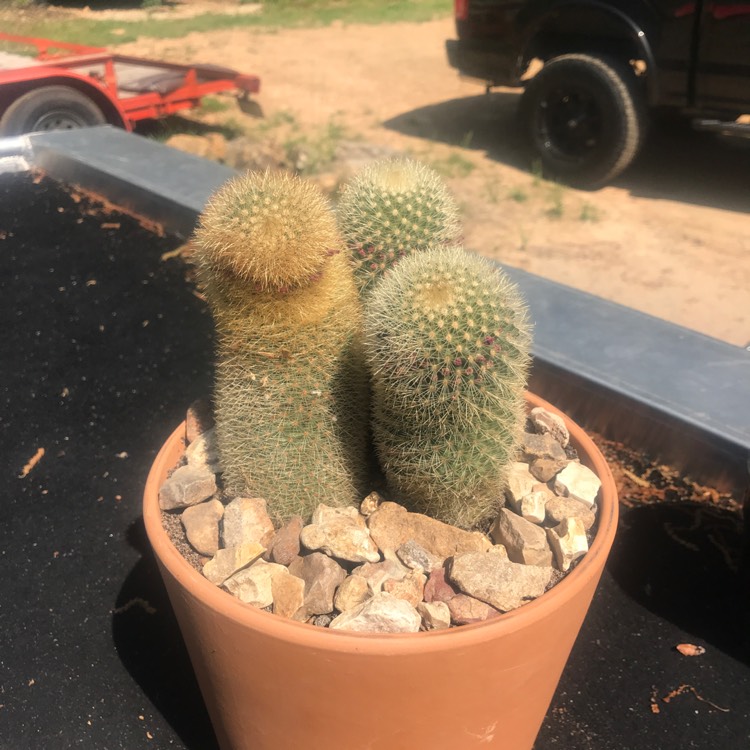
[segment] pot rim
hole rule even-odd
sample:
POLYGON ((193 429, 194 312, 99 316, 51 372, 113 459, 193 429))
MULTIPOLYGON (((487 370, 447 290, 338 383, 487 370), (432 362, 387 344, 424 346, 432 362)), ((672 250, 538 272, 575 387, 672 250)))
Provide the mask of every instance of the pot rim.
POLYGON ((184 422, 175 429, 159 451, 149 472, 144 492, 143 515, 148 538, 159 561, 189 594, 207 607, 240 624, 263 632, 270 637, 294 641, 304 646, 324 651, 355 651, 364 654, 400 653, 405 651, 427 653, 444 649, 468 647, 477 642, 505 636, 520 630, 531 622, 548 617, 554 609, 562 607, 579 592, 590 579, 599 577, 614 539, 618 516, 618 502, 615 482, 604 457, 584 430, 558 409, 534 394, 526 392, 526 401, 532 407, 541 406, 563 417, 570 433, 571 443, 577 448, 581 461, 595 472, 602 483, 598 503, 597 531, 589 551, 570 573, 543 595, 517 609, 484 622, 436 631, 394 634, 357 633, 349 631, 334 631, 280 617, 242 602, 206 579, 190 565, 172 543, 162 524, 158 498, 160 485, 180 454, 179 445, 184 435, 184 422))

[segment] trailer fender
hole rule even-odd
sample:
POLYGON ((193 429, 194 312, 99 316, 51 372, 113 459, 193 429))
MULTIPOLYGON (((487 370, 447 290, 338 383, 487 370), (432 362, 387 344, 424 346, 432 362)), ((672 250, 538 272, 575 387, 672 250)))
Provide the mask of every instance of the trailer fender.
POLYGON ((118 102, 103 85, 90 78, 65 69, 46 66, 42 69, 37 67, 22 68, 0 71, 0 118, 4 114, 8 107, 21 96, 35 89, 50 86, 66 86, 84 95, 99 107, 108 123, 126 130, 132 130, 131 124, 118 102))

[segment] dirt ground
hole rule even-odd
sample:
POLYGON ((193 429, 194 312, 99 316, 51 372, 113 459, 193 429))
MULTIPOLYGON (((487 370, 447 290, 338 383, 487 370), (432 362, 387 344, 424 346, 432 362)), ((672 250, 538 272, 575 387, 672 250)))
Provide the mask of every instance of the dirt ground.
MULTIPOLYGON (((533 176, 514 121, 519 91, 501 88, 486 96, 481 85, 460 79, 447 64, 443 42, 454 35, 451 18, 422 23, 271 31, 245 29, 189 35, 176 41, 147 39, 121 46, 121 51, 181 62, 213 62, 260 75, 263 89, 257 99, 266 120, 291 115, 302 128, 317 129, 333 122, 344 127, 348 137, 409 153, 443 168, 463 210, 466 246, 492 258, 741 346, 750 342, 750 141, 722 141, 712 135, 695 133, 681 123, 661 121, 652 128, 650 140, 634 166, 613 185, 596 192, 584 192, 556 185, 533 176)), ((236 109, 231 117, 252 118, 236 109)))

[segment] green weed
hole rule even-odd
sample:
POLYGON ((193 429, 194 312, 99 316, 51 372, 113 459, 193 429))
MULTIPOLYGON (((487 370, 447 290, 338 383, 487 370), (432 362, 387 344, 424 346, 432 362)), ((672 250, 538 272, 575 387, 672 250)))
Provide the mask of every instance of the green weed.
POLYGON ((528 194, 521 188, 516 187, 511 189, 508 194, 508 198, 513 201, 519 203, 525 203, 528 199, 528 194))
POLYGON ((227 118, 226 120, 218 124, 216 127, 221 134, 228 140, 232 140, 237 138, 246 134, 247 129, 243 123, 234 118, 227 118))
POLYGON ((257 126, 257 130, 262 133, 266 133, 282 126, 289 126, 296 127, 297 123, 295 115, 287 110, 280 110, 267 117, 260 121, 257 126))
POLYGON ((496 205, 500 199, 500 182, 498 178, 493 178, 484 183, 484 193, 487 200, 496 205))
POLYGON ((542 183, 544 179, 543 175, 543 171, 542 164, 540 159, 534 159, 532 163, 531 169, 533 176, 533 187, 539 187, 542 183))
POLYGON ((231 106, 230 102, 213 97, 207 96, 209 97, 203 97, 199 107, 195 110, 197 114, 205 114, 220 113, 228 110, 231 106))
MULTIPOLYGON (((15 34, 51 38, 61 41, 100 46, 116 45, 134 41, 140 37, 165 38, 179 38, 193 32, 205 32, 240 27, 275 28, 327 26, 334 22, 374 24, 407 21, 417 22, 448 16, 452 9, 442 0, 414 0, 407 2, 372 0, 349 0, 345 3, 338 0, 267 0, 258 14, 245 15, 217 14, 209 13, 191 18, 150 18, 145 20, 131 21, 50 17, 43 14, 31 14, 27 18, 3 13, 8 6, 0 10, 0 25, 12 19, 15 34)), ((12 0, 11 11, 19 4, 24 0, 12 0)), ((152 6, 153 0, 142 0, 152 6)))
POLYGON ((315 174, 325 170, 335 160, 337 147, 346 134, 344 127, 333 119, 320 129, 311 132, 301 133, 295 128, 293 133, 282 144, 287 161, 302 174, 315 174))
POLYGON ((519 225, 518 229, 519 235, 519 245, 518 249, 522 252, 526 253, 531 238, 530 234, 523 225, 519 225))
POLYGON ((549 218, 554 219, 558 219, 562 218, 564 214, 563 189, 559 184, 554 184, 550 191, 550 198, 551 204, 545 211, 545 215, 549 218))
POLYGON ((475 168, 475 164, 464 156, 457 152, 453 152, 445 157, 431 160, 431 166, 440 174, 445 177, 451 178, 458 177, 467 177, 475 168))
POLYGON ((149 135, 150 138, 158 142, 164 143, 174 136, 183 134, 186 135, 197 136, 204 135, 205 131, 196 125, 195 127, 187 125, 183 121, 176 123, 167 119, 159 121, 156 128, 149 135))
POLYGON ((580 211, 579 220, 585 222, 597 222, 600 220, 601 216, 599 209, 595 206, 585 201, 582 206, 580 211))
POLYGON ((467 131, 464 135, 460 141, 458 145, 463 148, 469 149, 473 141, 474 133, 473 131, 467 131))

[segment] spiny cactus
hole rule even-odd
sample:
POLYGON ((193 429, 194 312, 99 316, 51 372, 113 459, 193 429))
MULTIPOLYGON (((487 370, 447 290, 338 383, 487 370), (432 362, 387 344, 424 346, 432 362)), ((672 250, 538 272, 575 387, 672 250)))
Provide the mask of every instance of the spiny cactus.
POLYGON ((375 288, 365 304, 365 354, 373 376, 373 435, 381 465, 398 501, 413 509, 462 528, 472 528, 500 505, 508 470, 515 454, 524 417, 523 396, 529 359, 530 329, 524 305, 517 290, 504 273, 488 261, 456 247, 431 249, 401 261, 375 288))
POLYGON ((359 342, 361 315, 355 284, 332 211, 317 188, 285 173, 252 173, 230 181, 210 199, 195 235, 195 258, 199 280, 212 311, 217 331, 216 375, 214 397, 218 447, 225 489, 232 494, 253 494, 265 497, 273 520, 281 522, 296 514, 307 517, 319 502, 342 506, 361 500, 366 463, 367 384, 359 342))
POLYGON ((355 268, 355 277, 362 295, 368 293, 380 277, 400 259, 430 246, 455 242, 458 238, 460 228, 456 203, 435 171, 424 165, 408 159, 399 158, 380 161, 366 168, 343 190, 337 209, 340 227, 351 252, 355 268))

